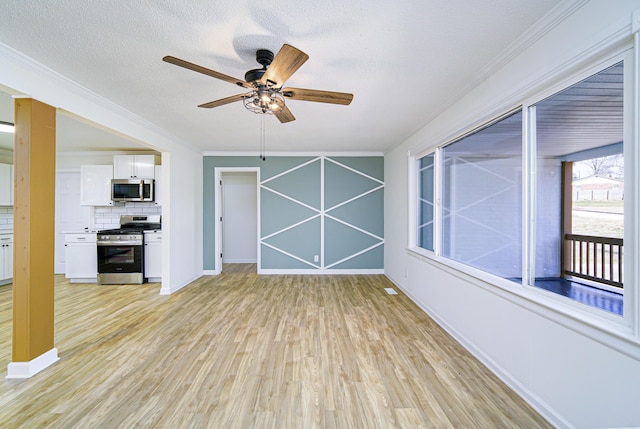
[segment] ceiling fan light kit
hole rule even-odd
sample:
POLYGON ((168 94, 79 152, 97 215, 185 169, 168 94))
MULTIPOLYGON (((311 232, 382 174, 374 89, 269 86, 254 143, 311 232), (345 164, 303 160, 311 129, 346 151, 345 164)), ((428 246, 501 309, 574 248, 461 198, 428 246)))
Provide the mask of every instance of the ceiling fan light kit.
POLYGON ((283 88, 284 82, 308 60, 308 55, 291 45, 284 44, 275 56, 271 51, 264 49, 257 50, 256 55, 257 62, 262 65, 262 69, 254 69, 246 72, 244 81, 172 56, 164 56, 163 61, 197 72, 249 89, 248 93, 236 95, 201 104, 197 107, 212 108, 242 100, 245 108, 257 114, 273 114, 282 123, 290 122, 296 119, 286 105, 284 97, 295 100, 347 105, 353 100, 353 94, 309 89, 283 88))
POLYGON ((278 91, 259 90, 250 93, 243 97, 243 101, 245 108, 257 114, 272 114, 283 109, 285 106, 285 102, 283 97, 278 91))

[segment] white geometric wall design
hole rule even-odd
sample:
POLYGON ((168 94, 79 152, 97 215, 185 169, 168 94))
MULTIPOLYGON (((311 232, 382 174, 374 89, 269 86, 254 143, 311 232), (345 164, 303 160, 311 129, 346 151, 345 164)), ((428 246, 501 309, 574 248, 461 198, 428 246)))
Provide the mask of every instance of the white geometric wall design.
POLYGON ((261 182, 261 191, 271 194, 269 198, 279 198, 288 205, 294 204, 305 210, 296 210, 299 216, 291 224, 267 233, 260 238, 261 245, 292 259, 311 269, 339 269, 340 264, 354 259, 384 245, 383 233, 382 202, 384 185, 383 181, 353 167, 325 156, 320 156, 284 171, 261 182), (320 193, 319 206, 308 202, 316 199, 302 197, 298 188, 295 193, 275 183, 291 183, 289 179, 298 180, 318 162, 320 163, 320 193), (319 248, 312 251, 300 243, 295 243, 296 236, 303 232, 307 235, 317 230, 319 248), (318 262, 313 259, 314 255, 320 256, 318 262))
MULTIPOLYGON (((369 196, 382 195, 384 187, 384 182, 361 171, 330 158, 325 159, 325 173, 332 168, 334 173, 343 169, 343 175, 346 171, 353 177, 352 182, 359 181, 360 192, 354 195, 346 194, 339 198, 330 198, 329 189, 324 188, 325 201, 324 214, 325 218, 337 222, 351 230, 352 234, 364 235, 363 239, 358 240, 359 247, 350 249, 349 254, 343 255, 337 260, 330 259, 332 255, 327 255, 324 268, 328 269, 336 267, 345 262, 384 245, 382 217, 379 228, 374 228, 366 225, 367 217, 379 215, 375 213, 371 213, 364 210, 357 210, 359 204, 367 200, 369 196), (353 207, 356 215, 350 217, 341 213, 339 209, 353 207), (333 168, 338 166, 339 170, 333 168)), ((335 235, 331 236, 325 235, 325 241, 340 239, 343 235, 335 235)), ((325 243, 326 247, 330 247, 330 243, 325 243)))

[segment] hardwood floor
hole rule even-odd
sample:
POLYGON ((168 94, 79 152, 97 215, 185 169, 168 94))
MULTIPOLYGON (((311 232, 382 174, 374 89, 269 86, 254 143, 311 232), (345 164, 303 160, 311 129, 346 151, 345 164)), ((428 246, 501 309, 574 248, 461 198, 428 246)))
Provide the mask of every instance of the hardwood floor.
POLYGON ((402 293, 388 295, 383 288, 394 287, 384 276, 263 276, 241 269, 202 278, 171 296, 159 296, 159 284, 108 286, 68 283, 63 277, 56 276, 56 320, 55 341, 61 360, 29 380, 6 380, 6 367, 10 361, 11 287, 0 288, 0 427, 107 428, 111 427, 208 428, 476 428, 550 427, 548 423, 451 338, 402 293))
POLYGON ((226 274, 227 273, 257 273, 257 263, 223 263, 222 271, 226 274))

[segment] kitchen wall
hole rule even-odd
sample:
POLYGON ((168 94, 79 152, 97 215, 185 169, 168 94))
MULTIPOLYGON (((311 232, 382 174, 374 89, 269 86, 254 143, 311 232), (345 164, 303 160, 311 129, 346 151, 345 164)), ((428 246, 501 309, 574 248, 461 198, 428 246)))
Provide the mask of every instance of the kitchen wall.
POLYGON ((383 269, 384 236, 383 217, 384 185, 384 164, 382 156, 269 156, 264 162, 254 156, 244 157, 204 156, 204 270, 215 270, 215 167, 259 167, 260 191, 259 221, 260 225, 260 248, 259 261, 262 272, 298 272, 345 271, 368 272, 383 269))
MULTIPOLYGON (((115 228, 119 227, 119 221, 120 215, 127 214, 143 214, 148 215, 155 214, 162 215, 162 207, 156 203, 124 203, 123 205, 90 207, 90 223, 87 228, 98 230, 115 228)), ((128 154, 155 154, 155 152, 143 151, 119 152, 108 152, 110 153, 90 152, 84 152, 80 153, 72 152, 62 152, 57 154, 56 163, 56 170, 69 172, 74 171, 80 171, 81 165, 113 165, 113 159, 114 155, 128 154)), ((156 154, 156 164, 160 165, 161 161, 161 157, 156 154)))
POLYGON ((11 150, 0 148, 0 163, 9 164, 13 164, 13 151, 11 150))
MULTIPOLYGON (((513 108, 536 94, 540 94, 572 76, 588 64, 597 64, 633 41, 631 30, 640 28, 640 2, 619 0, 615 2, 591 1, 576 3, 573 8, 536 28, 544 33, 501 59, 501 67, 495 70, 476 88, 466 90, 452 106, 407 140, 385 154, 385 274, 453 336, 546 417, 557 427, 595 428, 610 427, 640 427, 640 343, 638 315, 625 321, 614 322, 604 315, 596 315, 569 302, 521 287, 505 289, 484 278, 430 258, 420 257, 408 250, 410 225, 409 197, 413 190, 408 180, 408 153, 417 153, 443 143, 472 126, 477 126, 513 108)), ((638 310, 640 306, 637 271, 629 270, 633 275, 625 280, 625 300, 633 300, 628 308, 638 310)), ((633 159, 629 165, 638 165, 638 140, 630 142, 624 153, 633 159)), ((637 266, 636 245, 630 245, 628 256, 632 266, 637 266)), ((629 228, 637 241, 637 222, 625 223, 625 234, 629 228)), ((638 198, 638 189, 624 190, 638 198)), ((628 75, 637 81, 639 71, 628 75)), ((629 182, 638 184, 637 177, 629 182)))
POLYGON ((90 228, 98 230, 117 228, 120 226, 120 216, 127 214, 156 215, 162 215, 162 207, 157 205, 154 203, 125 203, 125 205, 114 207, 110 206, 106 207, 91 207, 92 211, 91 216, 91 224, 90 228))
POLYGON ((156 165, 161 165, 162 163, 161 156, 154 151, 146 151, 140 150, 138 151, 116 151, 102 152, 98 151, 92 152, 88 151, 82 152, 58 152, 56 155, 56 170, 79 170, 81 165, 112 165, 114 155, 131 155, 152 154, 156 156, 156 165))

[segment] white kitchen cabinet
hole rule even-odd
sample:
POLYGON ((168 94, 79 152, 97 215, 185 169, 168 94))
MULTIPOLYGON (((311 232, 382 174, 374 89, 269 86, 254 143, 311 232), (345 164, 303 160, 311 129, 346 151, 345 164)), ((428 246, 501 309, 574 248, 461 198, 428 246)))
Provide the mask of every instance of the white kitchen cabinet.
POLYGON ((144 276, 148 282, 161 282, 162 276, 162 236, 161 232, 153 232, 149 231, 145 232, 144 239, 145 244, 144 251, 144 276))
POLYGON ((80 204, 90 206, 108 206, 113 205, 111 198, 111 181, 113 177, 113 167, 110 165, 81 165, 81 200, 80 204))
POLYGON ((7 284, 12 282, 13 272, 13 234, 0 234, 0 284, 7 284))
POLYGON ((13 206, 13 186, 14 182, 13 173, 13 165, 7 164, 0 164, 0 206, 13 206))
POLYGON ((65 233, 65 277, 69 279, 71 283, 92 283, 97 281, 97 245, 96 243, 97 233, 65 233))
POLYGON ((155 168, 154 192, 154 199, 155 205, 160 206, 162 205, 161 186, 161 182, 162 166, 160 165, 156 165, 155 168))
POLYGON ((128 179, 132 178, 143 179, 154 179, 155 171, 155 155, 114 155, 114 179, 128 179))

